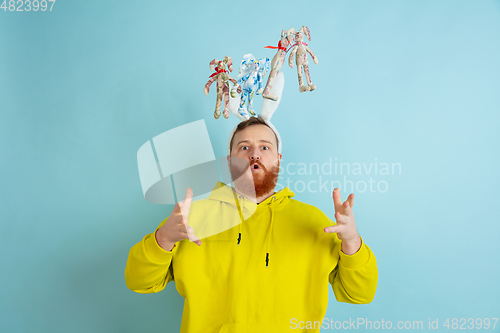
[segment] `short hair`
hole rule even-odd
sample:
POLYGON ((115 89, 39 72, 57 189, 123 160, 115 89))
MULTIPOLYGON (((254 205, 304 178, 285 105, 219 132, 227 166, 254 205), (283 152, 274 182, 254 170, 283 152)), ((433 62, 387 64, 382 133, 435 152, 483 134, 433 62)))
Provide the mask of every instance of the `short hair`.
POLYGON ((260 115, 256 117, 253 116, 246 120, 241 122, 238 124, 232 137, 230 143, 230 153, 232 152, 234 136, 240 131, 241 131, 250 126, 255 125, 264 125, 271 129, 275 136, 277 145, 277 149, 279 152, 279 142, 276 134, 274 131, 260 115))

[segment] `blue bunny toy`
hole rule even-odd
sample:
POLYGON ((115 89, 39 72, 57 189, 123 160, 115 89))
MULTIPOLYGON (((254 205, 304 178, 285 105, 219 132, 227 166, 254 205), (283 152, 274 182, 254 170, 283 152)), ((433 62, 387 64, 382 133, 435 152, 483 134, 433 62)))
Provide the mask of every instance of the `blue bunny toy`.
POLYGON ((263 79, 270 67, 270 62, 269 58, 263 58, 258 60, 251 54, 245 54, 240 65, 239 74, 237 78, 237 83, 233 88, 240 85, 242 89, 240 104, 237 112, 242 116, 248 117, 248 112, 252 115, 256 115, 252 108, 252 102, 254 95, 261 95, 265 84, 263 79), (248 101, 248 110, 246 105, 248 101))

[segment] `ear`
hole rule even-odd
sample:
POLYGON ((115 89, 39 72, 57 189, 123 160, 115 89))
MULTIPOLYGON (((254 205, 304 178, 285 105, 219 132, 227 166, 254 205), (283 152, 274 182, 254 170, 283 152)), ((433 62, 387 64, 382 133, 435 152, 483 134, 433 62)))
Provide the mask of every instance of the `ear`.
POLYGON ((218 60, 217 59, 213 59, 209 64, 211 72, 212 71, 214 70, 216 65, 218 62, 218 60))
POLYGON ((227 57, 227 63, 228 69, 231 73, 233 70, 233 64, 232 59, 231 57, 227 57))
POLYGON ((286 34, 287 33, 286 30, 282 30, 281 35, 281 36, 280 40, 283 46, 285 46, 285 44, 284 44, 287 39, 286 34))
POLYGON ((294 28, 290 28, 287 32, 287 38, 290 44, 292 44, 294 41, 294 39, 296 32, 294 28))
POLYGON ((311 40, 311 37, 309 28, 305 26, 304 26, 299 30, 302 31, 309 41, 311 40))
MULTIPOLYGON (((244 71, 245 67, 245 60, 242 60, 239 67, 239 74, 240 74, 244 71)), ((236 79, 238 81, 239 79, 239 75, 236 79)))
POLYGON ((240 72, 245 69, 246 69, 248 63, 254 58, 252 54, 245 54, 242 59, 241 61, 240 68, 240 72))
POLYGON ((231 159, 231 156, 229 155, 227 155, 227 167, 229 172, 231 173, 231 161, 230 163, 231 159))

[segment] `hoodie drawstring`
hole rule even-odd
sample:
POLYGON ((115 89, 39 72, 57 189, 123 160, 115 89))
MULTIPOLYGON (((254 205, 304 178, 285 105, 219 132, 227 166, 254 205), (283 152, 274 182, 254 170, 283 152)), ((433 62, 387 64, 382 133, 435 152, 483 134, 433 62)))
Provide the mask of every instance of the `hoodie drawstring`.
POLYGON ((241 241, 241 234, 242 236, 241 229, 242 228, 241 226, 244 220, 242 212, 240 205, 239 200, 240 199, 242 199, 242 196, 239 196, 239 199, 237 194, 236 191, 233 190, 233 194, 235 198, 235 200, 238 210, 240 218, 239 229, 239 235, 237 241, 237 245, 239 245, 241 241))
MULTIPOLYGON (((266 257, 265 259, 267 268, 269 265, 269 251, 271 236, 273 228, 274 220, 274 206, 276 199, 276 195, 273 195, 270 204, 271 216, 271 220, 267 237, 266 253, 266 257)), ((241 222, 240 224, 239 222, 239 233, 237 241, 237 245, 239 245, 241 241, 242 235, 241 230, 244 219, 239 201, 239 199, 243 199, 242 195, 238 197, 237 193, 234 190, 233 193, 238 210, 241 222)))
POLYGON ((276 196, 273 196, 270 204, 271 216, 271 220, 268 235, 266 250, 266 260, 265 258, 266 263, 266 267, 268 267, 269 261, 269 248, 271 236, 273 228, 274 216, 274 205, 276 198, 276 196))

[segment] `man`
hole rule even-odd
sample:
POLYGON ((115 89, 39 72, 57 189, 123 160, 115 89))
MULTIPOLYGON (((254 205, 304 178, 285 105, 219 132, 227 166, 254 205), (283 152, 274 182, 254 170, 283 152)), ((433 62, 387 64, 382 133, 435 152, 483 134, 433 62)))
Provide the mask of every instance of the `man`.
POLYGON ((185 299, 181 332, 301 332, 318 332, 328 304, 328 289, 330 284, 338 301, 352 303, 369 303, 374 299, 378 275, 376 260, 371 250, 363 242, 357 231, 352 211, 354 194, 342 204, 338 188, 333 191, 336 225, 326 215, 314 206, 292 199, 294 194, 288 187, 274 192, 282 156, 279 152, 279 140, 272 128, 261 118, 252 117, 238 125, 229 145, 228 165, 236 188, 218 182, 208 199, 191 202, 192 192, 188 187, 184 202, 179 202, 174 208, 170 217, 163 221, 154 233, 149 234, 130 250, 125 276, 128 288, 139 293, 151 293, 161 291, 169 281, 175 280, 177 290, 185 299), (300 325, 301 322, 317 322, 316 327, 300 325))

